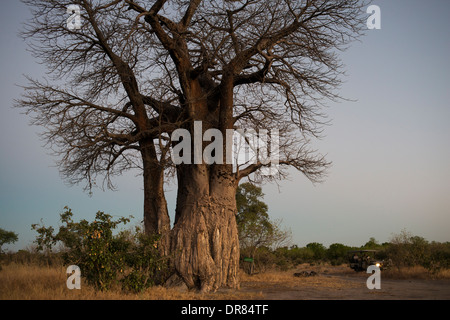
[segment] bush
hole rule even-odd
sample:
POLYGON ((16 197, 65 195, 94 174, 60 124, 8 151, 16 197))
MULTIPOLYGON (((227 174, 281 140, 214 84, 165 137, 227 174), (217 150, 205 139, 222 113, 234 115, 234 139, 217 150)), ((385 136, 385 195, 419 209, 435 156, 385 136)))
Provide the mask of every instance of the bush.
POLYGON ((352 249, 351 248, 342 244, 338 243, 333 243, 335 244, 331 244, 326 252, 326 256, 332 265, 340 265, 348 262, 347 257, 347 252, 352 249))
POLYGON ((1 228, 0 229, 0 254, 4 253, 3 252, 2 247, 4 244, 10 244, 14 243, 18 241, 18 235, 15 233, 11 231, 7 231, 1 228))
POLYGON ((398 268, 405 267, 414 267, 418 266, 426 268, 431 274, 436 274, 443 269, 450 269, 450 242, 442 243, 433 242, 429 243, 426 239, 418 236, 414 236, 408 232, 402 231, 400 234, 394 235, 384 251, 386 257, 392 261, 392 264, 398 268))
POLYGON ((112 221, 111 216, 107 215, 102 212, 98 212, 95 221, 87 225, 81 246, 73 248, 69 252, 72 257, 72 261, 78 261, 76 264, 82 269, 88 282, 92 284, 97 288, 103 291, 109 289, 114 280, 116 280, 118 272, 122 272, 124 268, 123 253, 122 249, 127 246, 118 239, 114 238, 112 231, 119 224, 130 220, 121 218, 117 221, 112 221))
POLYGON ((120 281, 124 289, 136 292, 147 288, 155 283, 155 279, 159 279, 167 271, 167 267, 157 248, 159 237, 145 235, 139 228, 133 236, 124 232, 114 236, 113 232, 119 225, 129 223, 129 218, 120 218, 114 221, 112 216, 99 211, 92 223, 85 220, 75 223, 72 219, 73 214, 70 209, 66 207, 64 212, 60 215, 62 224, 59 228, 58 233, 54 234, 54 228, 35 224, 31 227, 39 233, 36 240, 38 251, 44 251, 48 254, 52 252, 54 245, 60 242, 63 246, 62 254, 65 265, 78 265, 82 271, 82 276, 86 278, 87 282, 99 290, 104 291, 109 289, 113 283, 120 281))
POLYGON ((165 281, 169 275, 168 264, 167 258, 161 256, 158 247, 160 239, 160 235, 146 235, 140 228, 136 228, 136 233, 132 236, 133 240, 125 255, 125 261, 127 266, 131 268, 131 270, 121 281, 124 289, 137 293, 156 284, 159 284, 165 281))
POLYGON ((315 261, 319 261, 324 260, 324 259, 326 255, 326 249, 323 244, 315 242, 305 245, 307 246, 305 247, 313 252, 313 258, 315 261))

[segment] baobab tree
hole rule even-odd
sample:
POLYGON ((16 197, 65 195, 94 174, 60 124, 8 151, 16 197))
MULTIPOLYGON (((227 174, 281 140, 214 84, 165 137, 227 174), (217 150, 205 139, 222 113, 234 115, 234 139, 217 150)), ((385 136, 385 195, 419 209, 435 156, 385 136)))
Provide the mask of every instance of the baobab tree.
MULTIPOLYGON (((239 244, 236 223, 236 189, 241 179, 285 179, 289 168, 295 168, 312 181, 321 181, 329 164, 322 155, 310 149, 310 140, 319 137, 325 119, 321 108, 326 101, 341 98, 337 92, 343 70, 338 53, 360 36, 365 25, 365 3, 357 0, 189 0, 22 0, 32 9, 33 17, 26 25, 23 34, 36 58, 48 68, 48 78, 32 79, 24 87, 24 96, 16 102, 32 119, 32 123, 44 127, 43 138, 56 154, 61 172, 70 183, 85 182, 89 190, 102 179, 105 187, 112 187, 111 177, 134 168, 142 169, 144 196, 144 222, 146 232, 162 234, 161 247, 170 256, 172 266, 189 288, 211 291, 223 286, 238 288, 239 244), (257 132, 277 130, 276 173, 265 176, 259 173, 273 163, 259 159, 232 165, 226 151, 232 142, 227 130, 252 127, 257 132), (171 153, 178 143, 191 144, 193 150, 208 151, 217 161, 213 163, 195 160, 195 152, 181 151, 183 159, 193 160, 174 163, 171 153), (164 192, 164 184, 171 176, 177 181, 177 195, 175 220, 172 228, 164 192), (200 122, 202 138, 199 145, 175 133, 185 130, 192 137, 200 122), (221 147, 207 149, 211 141, 217 142, 221 134, 221 147), (72 13, 78 19, 75 26, 67 20, 72 13)), ((268 138, 267 145, 275 145, 274 138, 268 138)))

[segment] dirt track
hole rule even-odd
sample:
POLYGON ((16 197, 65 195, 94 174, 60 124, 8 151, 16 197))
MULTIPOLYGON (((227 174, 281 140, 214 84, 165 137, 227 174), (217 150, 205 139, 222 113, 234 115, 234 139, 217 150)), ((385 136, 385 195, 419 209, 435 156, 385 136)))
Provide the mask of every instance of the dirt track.
POLYGON ((362 273, 338 273, 326 272, 314 277, 303 278, 296 278, 292 276, 292 280, 286 277, 272 282, 265 279, 260 280, 255 277, 256 281, 252 281, 251 277, 242 283, 241 291, 246 292, 260 293, 261 299, 276 300, 450 300, 450 280, 434 280, 410 279, 406 280, 390 279, 383 279, 383 274, 381 274, 381 289, 377 289, 369 290, 366 285, 366 281, 370 274, 362 273))

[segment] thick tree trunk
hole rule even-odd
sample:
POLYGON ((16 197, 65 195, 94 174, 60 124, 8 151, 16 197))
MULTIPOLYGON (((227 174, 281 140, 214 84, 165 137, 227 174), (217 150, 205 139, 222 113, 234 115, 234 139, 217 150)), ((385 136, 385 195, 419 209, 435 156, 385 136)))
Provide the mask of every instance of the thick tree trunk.
MULTIPOLYGON (((231 165, 217 164, 208 165, 204 164, 183 164, 177 166, 178 190, 175 220, 170 239, 170 250, 172 266, 176 272, 183 280, 189 289, 195 289, 205 292, 214 291, 221 287, 238 288, 239 284, 238 274, 239 266, 239 243, 236 219, 236 192, 237 184, 231 165)), ((226 86, 226 90, 221 94, 220 101, 210 96, 211 92, 196 79, 182 77, 179 82, 184 83, 185 100, 188 104, 188 115, 191 122, 186 126, 194 139, 194 121, 202 121, 202 134, 211 127, 221 130, 224 138, 223 155, 225 155, 226 137, 225 130, 233 128, 232 107, 233 93, 232 86, 226 86), (219 104, 221 107, 211 108, 213 104, 219 104)), ((192 150, 195 154, 195 144, 193 140, 192 150)), ((205 142, 201 149, 203 154, 205 142)), ((194 163, 195 156, 191 155, 194 163)))
POLYGON ((239 250, 238 234, 235 216, 236 212, 236 205, 235 198, 236 186, 231 177, 223 177, 216 175, 211 175, 206 165, 184 165, 178 169, 179 189, 176 212, 176 220, 171 236, 171 251, 173 255, 173 265, 176 271, 190 289, 195 289, 205 292, 214 291, 221 287, 238 288, 239 250))
POLYGON ((141 150, 143 162, 144 196, 144 226, 146 234, 167 234, 170 230, 170 219, 168 213, 167 204, 164 192, 164 171, 161 165, 157 160, 155 148, 153 141, 148 141, 141 144, 141 150))
MULTIPOLYGON (((170 219, 168 213, 167 204, 164 192, 164 171, 162 165, 157 160, 155 146, 151 140, 141 143, 141 150, 143 162, 144 196, 144 230, 147 235, 161 235, 158 245, 158 249, 161 255, 168 258, 170 254, 170 219)), ((163 284, 167 279, 166 274, 160 273, 154 280, 156 284, 163 284)), ((169 260, 168 267, 170 268, 169 260)))

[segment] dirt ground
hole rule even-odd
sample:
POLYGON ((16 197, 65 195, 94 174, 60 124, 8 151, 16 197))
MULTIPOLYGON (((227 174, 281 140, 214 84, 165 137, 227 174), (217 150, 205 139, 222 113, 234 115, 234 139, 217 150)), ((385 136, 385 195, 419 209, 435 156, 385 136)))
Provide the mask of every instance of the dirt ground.
POLYGON ((313 270, 317 272, 317 276, 307 277, 294 277, 292 272, 287 272, 280 276, 280 273, 247 276, 241 284, 241 291, 243 292, 259 294, 258 298, 269 300, 450 300, 450 279, 401 279, 383 278, 383 270, 381 273, 381 289, 368 289, 366 283, 370 274, 362 272, 355 272, 344 267, 332 267, 327 269, 313 270))

